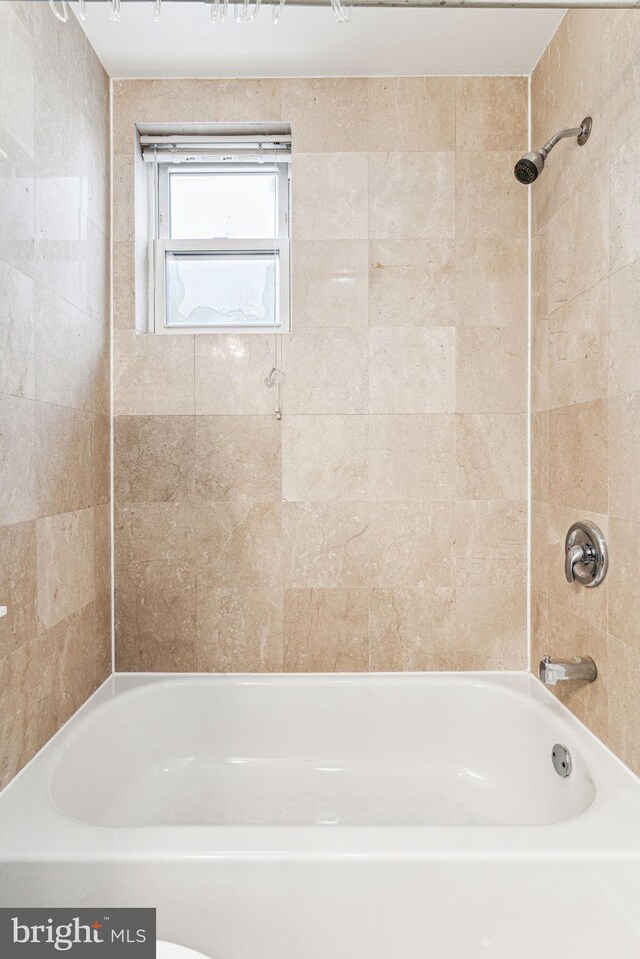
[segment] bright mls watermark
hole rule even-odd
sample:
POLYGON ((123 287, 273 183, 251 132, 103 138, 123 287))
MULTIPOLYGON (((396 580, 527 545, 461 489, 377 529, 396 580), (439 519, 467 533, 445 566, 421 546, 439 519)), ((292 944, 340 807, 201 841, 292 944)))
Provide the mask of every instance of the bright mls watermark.
POLYGON ((84 909, 0 908, 0 958, 5 959, 43 959, 48 956, 70 955, 75 959, 156 959, 156 911, 148 908, 84 909))

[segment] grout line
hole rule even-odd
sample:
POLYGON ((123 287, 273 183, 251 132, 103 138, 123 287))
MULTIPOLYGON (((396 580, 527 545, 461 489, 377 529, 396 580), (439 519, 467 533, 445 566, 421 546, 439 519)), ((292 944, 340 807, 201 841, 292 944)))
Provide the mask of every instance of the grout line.
MULTIPOLYGON (((531 618, 532 584, 531 580, 532 566, 532 377, 532 338, 533 304, 532 238, 533 234, 532 213, 532 188, 528 187, 528 232, 527 255, 527 468, 527 546, 526 601, 527 605, 526 618, 527 662, 529 672, 531 672, 532 650, 532 627, 531 618)), ((528 82, 528 149, 532 150, 532 77, 530 76, 528 82)))
POLYGON ((114 221, 114 202, 113 137, 113 79, 109 80, 109 144, 110 200, 109 204, 110 220, 109 258, 110 262, 110 280, 109 284, 110 296, 110 405, 109 416, 110 422, 109 437, 110 449, 109 453, 110 469, 110 545, 111 555, 110 559, 111 585, 111 674, 115 673, 116 659, 115 636, 115 483, 114 460, 114 221))

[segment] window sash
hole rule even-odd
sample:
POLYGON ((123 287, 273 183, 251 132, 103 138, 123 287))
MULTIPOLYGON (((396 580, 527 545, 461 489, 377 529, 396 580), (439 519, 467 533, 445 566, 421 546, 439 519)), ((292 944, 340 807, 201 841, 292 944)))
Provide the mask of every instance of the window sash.
POLYGON ((175 164, 167 163, 149 164, 150 198, 149 214, 153 240, 150 245, 149 282, 150 331, 156 333, 181 334, 214 332, 219 333, 264 333, 274 329, 279 332, 288 332, 290 328, 290 245, 289 222, 290 192, 290 163, 272 159, 266 151, 264 163, 240 162, 202 163, 192 162, 175 164), (228 327, 213 325, 191 325, 182 327, 167 325, 166 306, 166 256, 168 252, 265 254, 278 254, 279 274, 276 314, 278 321, 275 325, 262 327, 235 325, 228 327), (275 226, 278 234, 273 238, 259 239, 190 239, 174 240, 169 237, 170 223, 170 192, 169 179, 172 169, 184 174, 187 169, 203 173, 232 173, 267 172, 275 168, 277 177, 277 214, 275 226))
POLYGON ((289 239, 272 240, 161 240, 155 241, 155 294, 154 311, 155 317, 154 332, 172 334, 214 331, 220 333, 248 332, 267 333, 271 330, 288 331, 290 302, 289 291, 289 239), (271 254, 277 257, 280 280, 277 284, 277 300, 275 306, 275 314, 279 320, 276 324, 259 327, 254 324, 225 326, 212 324, 168 325, 166 307, 167 277, 166 273, 167 253, 200 254, 229 254, 260 255, 271 254))
POLYGON ((170 164, 164 163, 158 166, 158 224, 156 236, 160 239, 170 239, 170 177, 172 172, 179 172, 182 176, 188 171, 197 174, 215 173, 220 175, 274 172, 274 165, 277 179, 277 214, 275 223, 276 237, 280 238, 289 236, 289 165, 284 163, 273 163, 268 157, 263 164, 247 163, 232 163, 204 164, 194 163, 170 164))

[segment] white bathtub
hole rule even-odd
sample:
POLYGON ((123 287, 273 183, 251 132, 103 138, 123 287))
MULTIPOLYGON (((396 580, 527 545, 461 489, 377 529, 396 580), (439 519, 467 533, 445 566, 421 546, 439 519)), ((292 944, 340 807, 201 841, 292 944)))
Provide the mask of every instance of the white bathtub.
POLYGON ((354 959, 404 959, 537 956, 625 958, 640 954, 637 900, 640 893, 640 782, 532 678, 524 674, 420 674, 414 675, 113 677, 0 796, 0 900, 15 905, 156 905, 159 935, 219 959, 354 959), (563 780, 554 770, 550 752, 556 742, 569 747, 573 773, 563 780))

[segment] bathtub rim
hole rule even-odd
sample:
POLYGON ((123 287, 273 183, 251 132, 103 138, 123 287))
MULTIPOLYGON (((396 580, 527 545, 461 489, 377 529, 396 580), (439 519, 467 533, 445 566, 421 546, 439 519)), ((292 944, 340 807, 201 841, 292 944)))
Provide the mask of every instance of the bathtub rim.
POLYGON ((530 672, 506 671, 440 671, 399 673, 117 673, 110 676, 0 793, 0 865, 21 862, 142 862, 203 860, 254 861, 317 861, 343 859, 351 861, 567 861, 601 860, 640 861, 640 779, 530 672), (50 796, 51 777, 58 761, 61 740, 88 714, 124 693, 147 686, 161 686, 191 680, 221 685, 322 684, 416 684, 450 680, 457 685, 495 685, 539 704, 569 729, 587 759, 597 791, 593 803, 577 816, 556 823, 519 826, 345 826, 335 830, 316 826, 216 826, 184 825, 107 827, 75 820, 56 808, 50 796))

